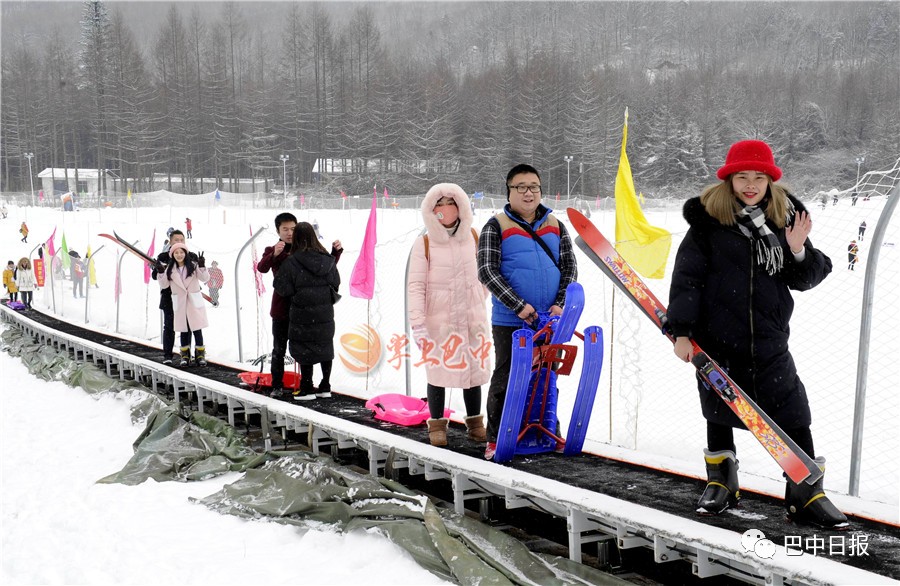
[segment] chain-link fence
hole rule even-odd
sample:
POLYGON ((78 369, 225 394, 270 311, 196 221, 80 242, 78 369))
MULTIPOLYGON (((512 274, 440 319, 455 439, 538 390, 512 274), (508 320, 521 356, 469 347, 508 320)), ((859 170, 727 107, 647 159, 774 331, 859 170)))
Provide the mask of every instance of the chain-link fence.
MULTIPOLYGON (((823 194, 800 196, 815 221, 811 241, 833 260, 834 271, 821 285, 808 292, 794 294, 796 305, 791 324, 791 350, 810 397, 816 453, 828 457, 827 488, 852 493, 852 474, 859 474, 860 496, 893 503, 900 480, 898 425, 900 405, 894 397, 900 376, 897 301, 900 279, 900 222, 885 213, 900 175, 900 165, 888 171, 866 173, 854 188, 823 194), (854 239, 859 250, 855 264, 848 261, 848 246, 854 239), (860 336, 866 319, 871 323, 866 337, 860 336)), ((701 461, 706 438, 692 369, 675 359, 669 342, 619 293, 608 279, 577 249, 580 282, 585 286, 588 301, 579 327, 596 324, 604 328, 606 358, 588 435, 591 440, 696 464, 701 461)), ((150 236, 146 222, 179 224, 186 208, 210 210, 204 231, 219 225, 219 235, 205 243, 210 258, 233 259, 234 252, 222 240, 224 234, 233 234, 237 247, 248 238, 247 224, 269 214, 254 216, 249 210, 294 211, 301 218, 318 218, 329 231, 345 240, 352 265, 354 253, 352 234, 372 204, 372 194, 347 196, 310 192, 287 195, 216 192, 191 196, 162 191, 116 199, 135 212, 114 216, 135 223, 122 229, 137 238, 150 236)), ((47 304, 69 320, 86 320, 94 327, 119 331, 136 338, 159 341, 158 293, 141 285, 143 265, 133 257, 116 257, 112 243, 98 257, 101 287, 110 287, 120 265, 122 288, 116 299, 125 299, 122 311, 139 312, 140 318, 119 326, 118 314, 84 309, 84 303, 75 299, 72 282, 60 273, 43 292, 47 304)), ((380 280, 376 294, 392 304, 403 295, 402 265, 422 221, 417 212, 424 194, 376 197, 381 225, 379 271, 391 273, 390 279, 380 280)), ((245 344, 255 352, 267 352, 271 328, 268 318, 269 291, 258 297, 249 260, 245 259, 228 276, 225 292, 240 280, 245 344)), ((651 224, 669 227, 674 237, 665 279, 647 281, 660 299, 666 302, 674 253, 688 227, 680 215, 683 199, 647 200, 642 205, 651 224)), ((567 206, 586 211, 607 237, 615 234, 614 198, 548 198, 544 200, 564 220, 567 206)), ((749 434, 737 433, 742 473, 780 481, 779 470, 749 434)), ((81 200, 81 214, 61 213, 54 216, 63 230, 68 222, 70 248, 76 224, 104 221, 104 201, 81 200)), ((505 194, 487 194, 471 199, 476 212, 476 229, 507 202, 505 194)), ((3 194, 2 199, 19 215, 28 213, 31 194, 3 194)), ((402 333, 403 319, 385 310, 385 329, 402 333)), ((90 285, 88 309, 111 298, 90 285)), ((560 413, 564 419, 570 395, 561 384, 560 413)), ((354 322, 367 323, 364 309, 354 322)), ((357 311, 347 302, 341 312, 357 311)))

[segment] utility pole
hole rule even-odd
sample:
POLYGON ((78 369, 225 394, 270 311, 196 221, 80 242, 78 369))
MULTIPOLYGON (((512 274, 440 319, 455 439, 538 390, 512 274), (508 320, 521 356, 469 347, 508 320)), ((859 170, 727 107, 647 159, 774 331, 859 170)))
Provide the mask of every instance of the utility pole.
POLYGON ((570 182, 570 164, 574 158, 573 156, 564 156, 564 159, 567 165, 567 197, 569 198, 571 197, 570 182))
POLYGON ((32 164, 32 160, 35 154, 31 152, 26 152, 23 156, 27 158, 28 162, 29 172, 29 176, 31 188, 31 196, 32 206, 35 206, 34 191, 33 179, 32 164))
POLYGON ((287 196, 287 192, 286 171, 286 163, 289 159, 289 154, 283 154, 279 156, 283 164, 283 192, 285 199, 287 196))

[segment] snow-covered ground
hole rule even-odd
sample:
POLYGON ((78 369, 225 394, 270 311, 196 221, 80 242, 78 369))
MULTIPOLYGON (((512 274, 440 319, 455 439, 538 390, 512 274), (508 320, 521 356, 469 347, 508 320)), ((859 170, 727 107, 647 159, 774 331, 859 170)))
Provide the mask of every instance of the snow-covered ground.
MULTIPOLYGON (((224 519, 187 503, 187 496, 206 496, 233 477, 186 485, 149 482, 139 487, 91 484, 95 480, 122 467, 140 430, 131 426, 123 405, 99 405, 56 383, 44 383, 21 373, 6 355, 2 363, 5 388, 0 406, 3 414, 3 582, 20 583, 121 582, 138 572, 140 561, 115 565, 126 549, 140 543, 194 561, 167 567, 157 581, 201 582, 217 564, 195 564, 207 537, 221 539, 223 559, 279 552, 286 561, 265 580, 255 565, 244 573, 219 569, 222 583, 237 583, 252 576, 259 582, 299 581, 311 576, 309 583, 397 582, 395 576, 416 576, 410 583, 440 582, 405 558, 410 571, 396 572, 397 550, 376 536, 303 535, 284 527, 224 519), (351 567, 345 546, 383 549, 395 568, 389 574, 372 567, 351 567), (24 426, 25 404, 31 414, 45 411, 46 431, 24 426), (87 445, 98 445, 96 462, 71 461, 87 445), (170 532, 187 518, 204 538, 170 532), (85 537, 65 532, 94 527, 86 532, 96 556, 84 557, 85 537), (37 464, 24 459, 36 453, 45 454, 37 464), (60 462, 49 462, 59 451, 69 455, 60 462), (39 563, 50 558, 67 562, 54 565, 39 563), (266 538, 250 539, 259 531, 270 532, 266 538), (45 502, 48 489, 59 500, 45 502), (112 569, 95 563, 100 555, 112 569), (47 537, 56 531, 67 538, 47 537)), ((72 297, 71 281, 59 280, 35 293, 35 307, 89 327, 159 344, 158 286, 144 284, 142 264, 132 256, 121 257, 122 291, 117 305, 113 287, 120 249, 96 234, 115 231, 147 250, 154 229, 158 253, 168 226, 182 228, 185 215, 195 220, 190 248, 218 261, 226 276, 219 309, 208 308, 211 324, 204 333, 212 360, 244 363, 270 350, 271 275, 262 276, 266 291, 257 297, 251 266, 252 248, 237 256, 249 236, 263 226, 256 253, 277 241, 272 219, 279 210, 218 207, 210 196, 185 197, 185 208, 85 209, 78 212, 13 207, 0 229, 1 260, 19 260, 56 230, 56 248, 65 232, 68 247, 84 255, 89 244, 94 252, 98 287, 90 289, 87 301, 72 297), (32 228, 28 244, 20 243, 16 231, 22 219, 32 228)), ((897 249, 885 246, 880 263, 873 354, 871 358, 860 499, 840 498, 847 489, 864 262, 851 273, 844 264, 847 242, 861 219, 868 219, 870 240, 883 199, 814 211, 813 241, 835 260, 835 273, 819 288, 799 296, 792 326, 792 349, 811 397, 817 452, 830 458, 826 486, 841 506, 897 519, 900 439, 896 383, 900 378, 897 314, 884 309, 884 300, 900 288, 897 249)), ((588 304, 578 327, 599 324, 616 351, 607 353, 586 448, 702 476, 704 430, 691 369, 675 359, 668 343, 579 252, 579 278, 588 292, 588 304)), ((340 264, 343 298, 338 305, 335 371, 331 382, 337 390, 362 397, 406 390, 407 357, 398 355, 396 341, 404 332, 403 282, 408 251, 422 228, 418 210, 379 209, 376 293, 372 302, 348 296, 349 274, 359 252, 368 211, 300 210, 297 219, 318 223, 326 245, 337 237, 346 249, 340 264), (377 356, 358 351, 368 339, 378 350, 377 356)), ((780 471, 749 434, 737 434, 744 486, 774 493, 781 491, 780 471)), ((671 261, 686 228, 677 205, 648 215, 649 221, 673 231, 671 261)), ((594 211, 592 219, 606 235, 614 234, 614 213, 594 211)), ((561 382, 560 413, 565 430, 572 399, 568 381, 561 382)), ((424 372, 411 365, 412 394, 424 395, 424 372)), ((662 300, 667 299, 668 277, 649 283, 662 300)), ((461 393, 451 393, 451 407, 462 413, 461 393)), ((476 213, 477 228, 494 212, 487 208, 476 213)), ((885 240, 900 242, 895 220, 885 240)), ((577 381, 578 367, 569 379, 577 381)))
POLYGON ((344 535, 324 530, 304 530, 275 523, 252 522, 213 512, 188 500, 208 496, 241 476, 234 472, 214 479, 189 483, 148 481, 141 485, 95 484, 98 479, 120 470, 132 455, 132 444, 144 426, 132 425, 127 402, 108 396, 97 400, 62 383, 37 381, 19 360, 0 351, 0 370, 4 381, 0 401, 0 443, 4 452, 0 465, 0 499, 2 535, 0 543, 0 583, 7 585, 46 584, 230 584, 241 586, 252 584, 442 584, 446 583, 417 565, 406 552, 375 533, 357 532, 344 535))

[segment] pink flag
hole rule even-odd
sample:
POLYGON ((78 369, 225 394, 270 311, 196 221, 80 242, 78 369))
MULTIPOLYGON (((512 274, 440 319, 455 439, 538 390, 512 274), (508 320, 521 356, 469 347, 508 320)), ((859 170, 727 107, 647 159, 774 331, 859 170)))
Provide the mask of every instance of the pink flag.
MULTIPOLYGON (((155 237, 156 229, 154 228, 150 246, 147 253, 150 258, 155 258, 155 237)), ((145 263, 144 268, 144 280, 145 284, 149 284, 151 276, 151 268, 149 264, 145 263)))
POLYGON ((349 290, 351 296, 359 298, 372 299, 374 294, 375 278, 375 246, 377 242, 377 232, 376 228, 377 190, 375 190, 360 254, 352 270, 349 290))
MULTIPOLYGON (((251 243, 252 265, 255 281, 256 289, 258 296, 261 297, 265 291, 265 287, 261 273, 257 270, 258 260, 256 245, 255 240, 251 243)), ((252 224, 250 227, 250 234, 253 235, 252 224)))
POLYGON ((47 252, 50 257, 54 256, 56 252, 55 250, 54 239, 57 228, 55 226, 53 232, 46 242, 47 246, 47 252))
POLYGON ((346 193, 342 190, 340 191, 342 199, 347 199, 347 197, 346 193))
POLYGON ((385 186, 384 191, 384 195, 382 196, 386 199, 389 199, 389 196, 387 188, 385 186))

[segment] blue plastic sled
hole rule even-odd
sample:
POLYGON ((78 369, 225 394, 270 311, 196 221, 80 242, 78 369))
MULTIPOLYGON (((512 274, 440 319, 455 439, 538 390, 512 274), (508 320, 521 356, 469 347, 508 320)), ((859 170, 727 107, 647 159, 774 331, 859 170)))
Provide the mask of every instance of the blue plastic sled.
POLYGON ((553 451, 563 444, 565 456, 579 454, 583 446, 602 367, 603 351, 602 329, 596 325, 585 329, 585 356, 567 439, 559 437, 557 409, 558 398, 557 377, 569 374, 577 354, 577 346, 567 344, 573 335, 584 306, 584 292, 580 284, 572 282, 567 289, 566 307, 560 317, 540 316, 538 331, 523 328, 513 333, 512 358, 508 385, 493 461, 508 462, 517 454, 532 454, 553 451))

